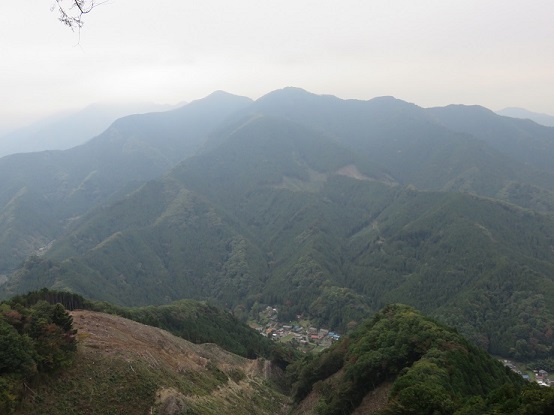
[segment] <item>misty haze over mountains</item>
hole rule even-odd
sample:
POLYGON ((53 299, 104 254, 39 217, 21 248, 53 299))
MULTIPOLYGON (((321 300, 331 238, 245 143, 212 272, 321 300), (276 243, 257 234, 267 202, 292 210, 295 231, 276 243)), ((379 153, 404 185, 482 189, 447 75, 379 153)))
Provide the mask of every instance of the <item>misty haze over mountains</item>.
POLYGON ((505 0, 481 2, 246 1, 173 2, 93 0, 58 0, 50 2, 4 2, 1 15, 0 140, 0 415, 366 415, 509 415, 554 414, 554 53, 553 0, 528 3, 505 0))
MULTIPOLYGON (((0 157, 12 154, 34 152, 48 150, 65 150, 78 145, 98 135, 108 128, 111 123, 124 116, 134 114, 142 114, 150 112, 162 112, 185 105, 185 102, 172 106, 147 103, 138 103, 136 104, 92 104, 81 110, 76 112, 51 116, 8 132, 0 133, 0 157)), ((545 126, 554 126, 554 116, 532 112, 522 108, 506 108, 495 112, 500 115, 513 118, 528 119, 545 126)))
POLYGON ((132 114, 167 111, 178 106, 159 105, 148 103, 138 103, 134 104, 92 104, 79 111, 49 117, 31 124, 0 135, 0 157, 11 154, 34 152, 48 150, 65 150, 83 143, 105 131, 113 121, 121 117, 132 114))
POLYGON ((6 281, 1 287, 4 296, 41 288, 68 289, 94 298, 126 305, 160 304, 184 298, 210 300, 230 310, 248 310, 255 303, 283 307, 284 318, 306 312, 321 324, 344 330, 349 322, 358 321, 391 301, 410 304, 454 326, 490 352, 523 358, 549 356, 553 350, 544 328, 554 322, 554 129, 530 121, 500 116, 483 107, 455 105, 426 109, 388 96, 362 101, 315 95, 297 88, 287 88, 269 93, 256 101, 220 91, 171 111, 128 116, 117 120, 104 132, 85 143, 67 150, 10 155, 0 159, 0 271, 6 281), (539 319, 521 320, 530 306, 539 319), (534 340, 515 347, 522 335, 534 340))

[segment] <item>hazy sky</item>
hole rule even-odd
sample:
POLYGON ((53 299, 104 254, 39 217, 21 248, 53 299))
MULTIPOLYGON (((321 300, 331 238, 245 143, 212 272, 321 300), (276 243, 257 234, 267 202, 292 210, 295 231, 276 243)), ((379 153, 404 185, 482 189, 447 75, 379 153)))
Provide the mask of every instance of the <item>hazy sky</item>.
POLYGON ((427 107, 452 103, 479 104, 495 109, 516 105, 534 111, 554 114, 554 0, 548 0, 277 0, 108 0, 87 16, 80 37, 62 25, 50 8, 54 0, 17 0, 3 3, 0 16, 0 129, 29 117, 103 101, 151 101, 170 104, 200 98, 218 89, 255 98, 272 90, 288 86, 297 86, 319 94, 332 94, 344 98, 370 99, 376 96, 389 95, 427 107))

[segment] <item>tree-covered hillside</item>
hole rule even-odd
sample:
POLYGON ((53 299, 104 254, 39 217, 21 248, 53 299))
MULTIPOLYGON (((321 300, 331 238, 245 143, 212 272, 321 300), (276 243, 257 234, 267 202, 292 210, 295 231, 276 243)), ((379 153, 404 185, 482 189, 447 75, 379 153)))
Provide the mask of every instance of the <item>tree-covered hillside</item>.
POLYGON ((492 413, 515 414, 545 414, 554 409, 554 393, 547 388, 540 389, 537 385, 532 385, 491 357, 465 340, 455 331, 420 314, 413 309, 402 305, 390 305, 362 324, 350 335, 317 356, 309 356, 289 367, 288 373, 293 383, 293 397, 296 403, 298 414, 340 415, 355 413, 370 413, 383 415, 402 414, 484 414, 492 413))
POLYGON ((344 100, 329 96, 318 96, 296 88, 286 88, 268 94, 243 111, 290 120, 324 132, 337 142, 363 156, 373 164, 384 166, 396 181, 429 190, 473 192, 481 195, 494 197, 535 209, 552 210, 553 190, 554 179, 551 160, 554 154, 554 129, 542 126, 526 121, 501 117, 481 107, 452 106, 426 109, 389 97, 380 97, 368 101, 344 100), (525 183, 525 196, 521 197, 524 188, 519 188, 519 198, 508 191, 515 183, 525 183), (542 204, 536 202, 537 197, 542 204))
MULTIPOLYGON (((553 357, 552 334, 554 323, 554 200, 552 172, 538 161, 550 154, 554 136, 552 129, 498 116, 486 110, 462 107, 429 110, 388 97, 365 101, 343 100, 289 88, 269 94, 254 102, 220 93, 171 113, 125 118, 88 146, 72 151, 85 153, 87 147, 100 163, 92 176, 83 182, 61 167, 66 153, 60 153, 46 165, 37 161, 41 173, 36 179, 10 159, 0 162, 18 181, 0 189, 2 238, 0 252, 11 264, 22 259, 30 250, 17 244, 27 241, 53 242, 30 258, 0 287, 2 296, 43 288, 65 289, 124 306, 158 305, 188 298, 211 301, 244 317, 254 305, 278 306, 280 318, 288 322, 303 313, 317 325, 345 331, 388 303, 405 302, 454 327, 490 352, 527 360, 553 357), (118 154, 134 154, 135 149, 157 165, 167 166, 189 155, 173 169, 142 185, 129 181, 141 158, 121 159, 118 154), (98 174, 113 187, 110 197, 87 186, 98 174), (117 146, 116 152, 91 151, 104 140, 117 146), (520 154, 513 145, 529 138, 529 148, 520 154), (505 132, 507 147, 501 148, 505 132)), ((54 154, 32 155, 39 161, 54 154)), ((84 162, 78 158, 72 161, 84 169, 84 162)))
POLYGON ((286 88, 268 94, 254 102, 246 98, 218 92, 173 111, 130 116, 118 120, 106 131, 83 145, 67 150, 13 155, 0 159, 0 269, 0 273, 11 272, 28 256, 48 249, 50 243, 61 236, 66 228, 92 209, 121 198, 145 181, 162 175, 179 162, 203 150, 209 150, 227 142, 247 119, 260 116, 274 118, 271 128, 276 128, 277 120, 291 121, 313 130, 342 147, 338 154, 347 149, 354 152, 379 178, 428 190, 471 192, 500 199, 539 211, 552 211, 554 207, 554 174, 550 163, 554 150, 554 129, 528 122, 499 116, 485 109, 459 106, 428 110, 390 97, 377 98, 369 101, 343 100, 329 96, 318 96, 299 89, 286 88))
POLYGON ((7 415, 13 413, 24 396, 31 390, 28 384, 40 377, 70 366, 76 349, 76 332, 73 328, 72 318, 61 304, 50 304, 44 301, 38 302, 29 307, 15 300, 0 303, 0 412, 7 415))
POLYGON ((451 105, 440 108, 432 108, 428 110, 440 123, 452 130, 470 134, 514 159, 531 166, 538 170, 554 171, 552 160, 554 156, 554 145, 553 140, 554 128, 542 126, 531 121, 500 116, 485 108, 478 106, 451 105))
POLYGON ((321 132, 290 122, 260 116, 235 129, 228 139, 208 152, 183 162, 164 178, 153 181, 114 204, 99 209, 80 220, 66 236, 58 240, 43 258, 32 258, 3 288, 13 292, 49 287, 70 289, 88 296, 125 305, 161 304, 185 298, 210 299, 229 309, 240 307, 248 309, 255 303, 281 306, 281 318, 288 321, 305 312, 319 324, 343 331, 389 302, 406 302, 454 326, 490 352, 525 359, 552 356, 550 332, 554 322, 554 251, 554 221, 549 214, 538 213, 499 201, 463 193, 422 191, 392 183, 385 171, 339 145, 321 132))
POLYGON ((249 99, 219 92, 172 111, 129 116, 119 119, 103 133, 84 144, 64 151, 48 151, 11 155, 0 159, 0 275, 19 266, 27 256, 42 252, 50 242, 62 235, 66 226, 91 209, 122 197, 145 181, 160 176, 183 159, 192 155, 200 148, 218 123, 250 103, 249 99))

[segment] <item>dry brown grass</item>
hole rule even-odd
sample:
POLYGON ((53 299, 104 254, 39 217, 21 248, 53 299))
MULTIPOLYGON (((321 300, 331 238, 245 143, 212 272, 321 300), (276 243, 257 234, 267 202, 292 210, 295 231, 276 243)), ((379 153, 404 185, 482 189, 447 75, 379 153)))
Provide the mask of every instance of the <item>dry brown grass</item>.
POLYGON ((98 414, 117 413, 140 414, 176 415, 184 413, 207 414, 261 414, 284 414, 289 411, 288 398, 275 391, 269 384, 266 377, 269 363, 263 360, 250 360, 230 353, 213 344, 196 345, 160 329, 112 315, 88 311, 78 310, 72 312, 75 327, 78 331, 79 346, 74 365, 37 389, 37 396, 26 399, 19 414, 98 414))

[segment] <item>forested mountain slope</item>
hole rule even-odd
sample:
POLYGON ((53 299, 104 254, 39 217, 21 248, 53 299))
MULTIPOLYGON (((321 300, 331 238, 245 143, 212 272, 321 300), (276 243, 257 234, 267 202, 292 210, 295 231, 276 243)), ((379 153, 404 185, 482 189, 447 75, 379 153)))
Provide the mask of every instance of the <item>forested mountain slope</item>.
POLYGON ((445 107, 431 108, 427 110, 441 124, 452 130, 470 134, 514 159, 540 170, 554 171, 552 160, 554 156, 554 145, 553 141, 554 127, 546 127, 529 120, 524 120, 500 116, 483 107, 475 106, 450 105, 445 107))
POLYGON ((320 324, 343 330, 389 302, 401 302, 413 305, 441 320, 451 323, 490 352, 528 359, 552 355, 551 331, 554 321, 554 221, 551 215, 521 208, 496 200, 465 193, 424 191, 398 185, 386 168, 343 146, 327 134, 303 124, 267 116, 258 116, 231 127, 220 144, 182 162, 165 177, 148 183, 114 204, 97 209, 74 224, 66 235, 60 238, 42 259, 32 259, 2 288, 9 293, 48 287, 67 288, 95 298, 127 305, 160 304, 183 298, 211 299, 228 308, 252 306, 255 302, 281 306, 283 320, 293 319, 299 313, 308 313, 320 324))
POLYGON ((354 151, 367 167, 379 170, 378 179, 430 190, 471 192, 500 199, 539 211, 554 211, 554 173, 549 162, 553 155, 554 129, 540 126, 530 122, 502 117, 482 108, 456 106, 426 109, 389 97, 378 98, 368 101, 344 100, 329 96, 318 96, 296 88, 286 88, 268 94, 254 102, 246 98, 219 92, 173 111, 132 116, 118 120, 104 133, 85 144, 66 151, 52 151, 14 155, 0 159, 0 274, 13 270, 28 255, 42 252, 65 231, 67 225, 95 207, 120 198, 144 181, 160 176, 180 161, 202 149, 208 151, 224 143, 232 132, 253 117, 263 116, 296 122, 334 141, 346 150, 354 151))
POLYGON ((66 225, 91 209, 123 195, 145 181, 161 175, 183 159, 190 156, 201 147, 215 125, 239 109, 250 103, 249 99, 220 92, 172 111, 130 116, 118 120, 106 131, 83 145, 64 151, 49 151, 8 156, 0 159, 0 274, 17 267, 24 258, 47 246, 50 242, 62 234, 66 225))
POLYGON ((528 121, 501 117, 481 107, 453 106, 427 109, 390 97, 381 97, 367 101, 343 100, 330 96, 318 96, 297 88, 287 88, 265 95, 239 114, 259 114, 287 119, 320 130, 373 163, 383 166, 396 181, 429 190, 473 192, 478 194, 502 199, 522 206, 540 210, 552 210, 554 206, 554 178, 551 161, 554 157, 554 128, 544 127, 528 121))

